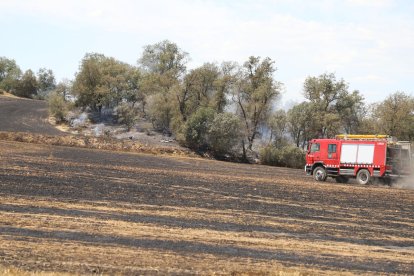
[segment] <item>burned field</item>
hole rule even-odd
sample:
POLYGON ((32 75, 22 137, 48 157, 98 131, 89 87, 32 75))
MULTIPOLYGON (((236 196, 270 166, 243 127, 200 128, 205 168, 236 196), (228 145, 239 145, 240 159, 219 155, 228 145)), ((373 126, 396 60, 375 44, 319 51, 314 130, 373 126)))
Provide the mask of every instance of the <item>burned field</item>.
POLYGON ((304 176, 301 170, 227 163, 199 159, 133 154, 0 141, 0 266, 17 268, 22 271, 47 271, 77 273, 166 274, 262 273, 329 274, 335 273, 352 274, 414 274, 414 191, 376 186, 362 186, 350 184, 318 183, 304 176))
POLYGON ((52 135, 62 135, 63 133, 55 128, 48 122, 47 103, 43 101, 2 96, 0 94, 0 131, 13 131, 37 133, 52 135))

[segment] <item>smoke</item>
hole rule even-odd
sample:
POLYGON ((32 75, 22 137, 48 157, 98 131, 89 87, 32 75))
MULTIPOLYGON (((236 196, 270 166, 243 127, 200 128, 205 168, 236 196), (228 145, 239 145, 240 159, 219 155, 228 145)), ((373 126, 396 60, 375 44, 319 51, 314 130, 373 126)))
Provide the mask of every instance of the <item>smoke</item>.
POLYGON ((414 190, 414 171, 412 171, 411 174, 405 177, 397 179, 392 185, 393 188, 403 189, 407 189, 414 190))
POLYGON ((101 124, 97 124, 92 130, 92 134, 93 132, 95 136, 98 137, 104 134, 105 126, 103 123, 101 124))
POLYGON ((88 118, 88 114, 84 112, 85 113, 81 113, 78 117, 79 118, 76 118, 72 121, 71 126, 77 128, 75 127, 80 127, 84 126, 87 122, 88 118))

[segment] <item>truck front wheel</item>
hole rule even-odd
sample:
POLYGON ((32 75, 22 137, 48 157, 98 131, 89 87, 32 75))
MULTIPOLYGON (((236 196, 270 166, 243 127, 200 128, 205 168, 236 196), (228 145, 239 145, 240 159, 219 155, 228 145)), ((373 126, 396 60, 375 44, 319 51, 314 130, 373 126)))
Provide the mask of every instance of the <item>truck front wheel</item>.
POLYGON ((368 170, 364 169, 361 169, 357 174, 356 179, 359 184, 364 185, 368 184, 371 178, 371 176, 368 170))
POLYGON ((327 177, 327 175, 326 170, 322 167, 320 166, 316 168, 315 169, 313 173, 314 179, 318 181, 325 181, 327 177))

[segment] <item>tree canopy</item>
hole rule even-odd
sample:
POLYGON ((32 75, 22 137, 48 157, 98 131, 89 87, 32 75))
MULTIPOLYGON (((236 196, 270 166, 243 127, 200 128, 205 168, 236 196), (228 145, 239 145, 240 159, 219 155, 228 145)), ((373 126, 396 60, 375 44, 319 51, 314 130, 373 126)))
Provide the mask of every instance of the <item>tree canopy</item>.
POLYGON ((17 65, 15 60, 6 58, 4 57, 0 57, 0 89, 2 89, 6 91, 13 92, 15 89, 20 78, 22 74, 22 72, 19 66, 17 65))
MULTIPOLYGON (((247 149, 252 150, 253 144, 258 132, 259 125, 267 120, 273 104, 280 92, 280 83, 275 80, 273 74, 276 70, 274 63, 269 57, 262 60, 258 57, 251 56, 240 69, 237 82, 233 91, 233 101, 236 103, 238 111, 245 127, 246 138, 247 142, 247 149)), ((245 149, 243 142, 243 150, 245 156, 245 149)))

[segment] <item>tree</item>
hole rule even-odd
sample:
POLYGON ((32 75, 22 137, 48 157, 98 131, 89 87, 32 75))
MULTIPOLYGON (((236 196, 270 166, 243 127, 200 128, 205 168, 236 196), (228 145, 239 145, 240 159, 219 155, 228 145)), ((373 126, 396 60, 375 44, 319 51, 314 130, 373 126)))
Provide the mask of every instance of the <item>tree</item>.
POLYGON ((65 99, 66 95, 70 95, 72 94, 72 90, 73 82, 66 79, 64 79, 57 84, 55 88, 52 92, 55 92, 61 95, 62 95, 65 99))
POLYGON ((414 141, 414 97, 406 94, 403 92, 395 92, 388 97, 382 102, 376 105, 373 111, 373 115, 376 120, 378 130, 386 134, 397 137, 400 140, 407 140, 414 141))
POLYGON ((225 108, 228 103, 227 96, 234 85, 236 80, 237 71, 238 65, 233 62, 223 62, 221 66, 221 71, 219 77, 215 81, 214 85, 216 88, 216 92, 213 98, 212 106, 216 111, 218 113, 224 112, 225 108))
POLYGON ((134 105, 139 99, 139 88, 140 74, 137 68, 123 62, 117 60, 111 57, 112 58, 106 58, 103 63, 101 68, 102 72, 102 78, 101 83, 99 87, 99 91, 101 91, 105 94, 104 101, 104 105, 110 107, 114 107, 120 104, 124 100, 131 101, 134 105))
POLYGON ((56 82, 55 77, 52 70, 44 68, 41 68, 37 73, 37 86, 38 90, 37 93, 40 98, 46 98, 49 93, 56 88, 56 82))
POLYGON ((184 75, 186 70, 186 65, 188 58, 188 54, 180 49, 176 44, 166 40, 152 45, 145 46, 144 51, 141 57, 138 61, 141 69, 145 72, 143 76, 143 89, 148 99, 149 111, 152 122, 160 129, 169 131, 172 118, 173 109, 171 103, 181 84, 180 81, 184 75), (150 106, 156 102, 157 106, 150 106))
POLYGON ((101 54, 92 53, 86 54, 81 63, 80 70, 77 74, 73 85, 73 89, 77 96, 77 104, 82 107, 90 107, 92 110, 101 112, 103 107, 115 107, 124 99, 134 101, 138 99, 134 96, 138 93, 140 76, 137 69, 125 63, 119 61, 111 57, 106 57, 101 54))
POLYGON ((32 97, 37 94, 37 81, 35 76, 32 70, 28 69, 30 70, 25 71, 25 72, 22 77, 18 82, 14 92, 14 94, 21 97, 25 97, 29 98, 32 97))
POLYGON ((141 111, 144 116, 146 112, 145 110, 146 104, 146 94, 142 87, 142 75, 139 69, 132 66, 125 71, 125 78, 124 89, 121 98, 128 102, 132 103, 132 107, 136 107, 136 103, 141 105, 141 111))
POLYGON ((103 99, 105 95, 99 88, 102 82, 102 64, 106 58, 104 55, 95 53, 86 54, 82 61, 81 60, 80 71, 76 75, 75 80, 73 86, 74 93, 76 93, 77 99, 77 104, 82 107, 90 107, 92 110, 100 112, 104 103, 103 99))
MULTIPOLYGON (((280 93, 280 84, 273 79, 273 73, 275 72, 274 63, 269 57, 261 61, 259 57, 250 57, 241 70, 239 79, 233 92, 233 100, 236 104, 241 118, 245 126, 245 130, 247 142, 247 149, 252 150, 252 147, 257 134, 259 125, 267 120, 270 110, 275 99, 280 93)), ((246 148, 244 140, 242 145, 243 151, 243 158, 246 159, 246 148)))
POLYGON ((220 67, 215 64, 207 63, 199 67, 192 70, 183 78, 183 83, 175 86, 171 91, 174 96, 175 101, 174 104, 176 107, 173 113, 172 128, 176 135, 180 136, 183 130, 182 126, 192 114, 194 114, 199 108, 208 107, 213 109, 216 113, 220 113, 224 112, 227 102, 227 96, 234 83, 234 68, 232 63, 223 63, 220 67))
POLYGON ((213 100, 214 96, 216 92, 215 86, 215 82, 219 76, 219 69, 215 64, 207 63, 202 66, 198 68, 192 70, 185 76, 183 85, 179 92, 176 95, 177 100, 180 114, 184 123, 187 119, 187 117, 194 113, 199 107, 206 107, 210 106, 213 100))
POLYGON ((22 72, 18 65, 16 64, 15 60, 9 59, 5 57, 0 57, 0 89, 13 93, 15 89, 22 74, 22 72))
POLYGON ((188 60, 188 53, 182 51, 175 43, 165 40, 152 45, 146 45, 142 55, 138 62, 146 72, 156 73, 160 75, 168 75, 172 78, 177 79, 186 72, 186 64, 188 60))
POLYGON ((363 102, 363 97, 356 91, 349 93, 348 88, 349 90, 348 84, 342 79, 338 81, 333 73, 329 74, 324 73, 318 77, 309 77, 305 80, 304 87, 304 97, 309 100, 312 106, 313 111, 312 118, 314 118, 312 125, 314 127, 313 132, 316 133, 316 137, 321 138, 333 137, 333 136, 342 131, 351 132, 358 128, 358 122, 362 117, 364 105, 363 102))
POLYGON ((353 91, 352 93, 348 93, 339 99, 336 104, 336 108, 340 114, 341 122, 342 126, 346 133, 350 134, 354 133, 359 133, 361 130, 361 123, 367 112, 367 109, 364 103, 364 99, 362 95, 357 91, 353 91))
POLYGON ((280 147, 285 144, 285 134, 287 130, 288 126, 287 115, 285 111, 283 110, 278 110, 274 112, 273 112, 270 117, 267 124, 270 130, 270 135, 269 142, 271 143, 273 142, 276 147, 280 147))
POLYGON ((314 117, 312 104, 308 102, 301 102, 303 103, 293 106, 287 113, 287 127, 290 134, 294 142, 297 147, 304 147, 306 142, 311 138, 315 136, 315 132, 311 132, 316 128, 313 124, 315 120, 313 119, 314 117))

